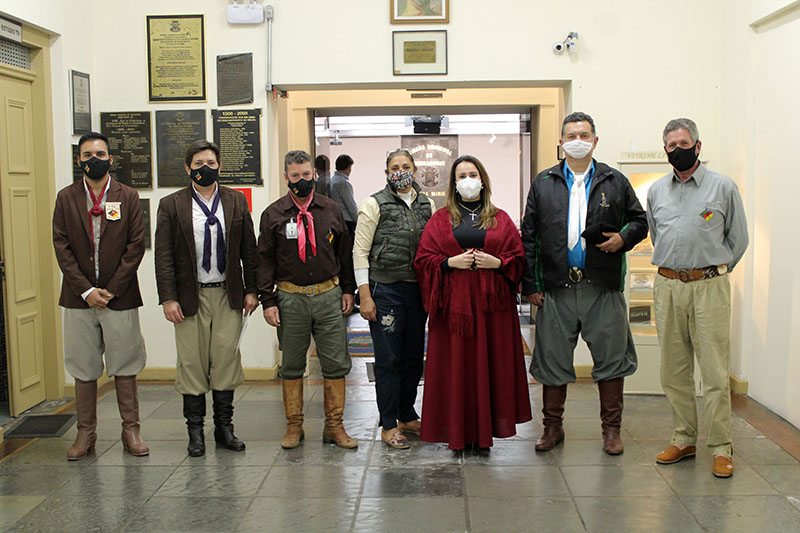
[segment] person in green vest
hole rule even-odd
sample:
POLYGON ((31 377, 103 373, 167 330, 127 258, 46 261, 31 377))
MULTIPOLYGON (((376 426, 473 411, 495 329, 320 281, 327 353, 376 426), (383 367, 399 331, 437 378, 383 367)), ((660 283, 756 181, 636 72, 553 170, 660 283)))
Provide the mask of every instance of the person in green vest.
POLYGON ((419 382, 423 372, 426 314, 413 266, 418 244, 424 228, 434 211, 433 202, 423 193, 414 179, 417 169, 412 156, 407 150, 398 149, 389 153, 386 162, 386 186, 369 197, 359 206, 353 251, 354 270, 360 297, 360 313, 369 323, 374 346, 376 395, 382 429, 381 440, 392 448, 404 449, 409 447, 409 442, 403 432, 419 434, 421 423, 414 406, 419 382))

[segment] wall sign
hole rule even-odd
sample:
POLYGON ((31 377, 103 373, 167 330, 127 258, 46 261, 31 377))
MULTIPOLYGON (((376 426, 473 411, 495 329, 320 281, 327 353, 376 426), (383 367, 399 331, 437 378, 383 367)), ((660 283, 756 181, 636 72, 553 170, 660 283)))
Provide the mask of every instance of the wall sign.
POLYGON ((147 15, 149 100, 153 102, 164 101, 206 101, 205 67, 204 24, 204 15, 147 15))
POLYGON ((109 138, 109 152, 113 157, 113 163, 110 171, 113 177, 122 183, 137 189, 149 189, 153 188, 151 112, 107 112, 101 113, 101 132, 109 138))
POLYGON ((261 109, 239 109, 235 110, 212 110, 214 142, 220 147, 220 167, 219 182, 223 184, 252 185, 262 185, 263 181, 261 173, 261 155, 260 151, 261 143, 260 127, 261 109))
POLYGON ((206 139, 206 121, 205 110, 162 111, 156 111, 156 134, 158 187, 183 187, 189 185, 189 178, 184 167, 185 153, 190 144, 198 140, 206 139))

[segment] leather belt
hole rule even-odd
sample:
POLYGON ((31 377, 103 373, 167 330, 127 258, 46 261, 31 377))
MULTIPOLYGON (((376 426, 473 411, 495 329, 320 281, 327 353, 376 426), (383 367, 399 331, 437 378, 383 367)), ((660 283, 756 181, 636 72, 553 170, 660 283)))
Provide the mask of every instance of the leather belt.
POLYGON ((658 267, 658 274, 669 279, 676 279, 686 283, 703 279, 713 278, 727 273, 727 265, 721 265, 719 266, 714 265, 698 269, 675 270, 663 267, 658 267))
POLYGON ((226 283, 227 282, 223 281, 221 282, 203 283, 199 283, 199 287, 202 288, 224 288, 226 287, 226 283))
POLYGON ((277 281, 277 289, 289 293, 295 293, 304 294, 307 296, 313 296, 325 293, 339 285, 339 280, 338 276, 334 276, 333 278, 317 284, 306 286, 300 286, 288 281, 277 281))
POLYGON ((571 267, 568 273, 568 277, 570 281, 574 283, 578 283, 585 279, 585 271, 576 267, 571 267))

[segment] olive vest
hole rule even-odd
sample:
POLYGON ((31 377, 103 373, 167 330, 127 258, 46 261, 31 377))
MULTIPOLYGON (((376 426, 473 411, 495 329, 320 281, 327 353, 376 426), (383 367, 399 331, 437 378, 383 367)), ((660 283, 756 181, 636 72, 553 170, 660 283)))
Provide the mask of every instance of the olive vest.
POLYGON ((410 207, 387 185, 384 189, 372 195, 378 203, 380 210, 380 218, 373 239, 369 259, 370 268, 369 277, 374 281, 382 283, 391 283, 406 280, 416 280, 413 264, 420 238, 425 225, 431 217, 433 212, 431 201, 427 196, 421 193, 419 186, 415 181, 412 185, 417 194, 410 207))

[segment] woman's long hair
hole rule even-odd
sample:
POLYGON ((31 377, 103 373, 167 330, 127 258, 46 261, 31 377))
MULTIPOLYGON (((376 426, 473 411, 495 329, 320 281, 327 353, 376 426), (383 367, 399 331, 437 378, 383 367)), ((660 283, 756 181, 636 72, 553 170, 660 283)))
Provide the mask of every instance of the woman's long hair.
POLYGON ((491 202, 491 185, 489 177, 485 168, 481 162, 475 157, 470 155, 463 155, 456 160, 451 167, 446 199, 446 206, 451 218, 454 228, 460 224, 462 219, 458 204, 461 198, 456 188, 456 169, 459 164, 463 162, 468 162, 472 163, 477 167, 483 187, 481 191, 482 206, 479 229, 489 229, 497 226, 496 217, 498 210, 491 202))

